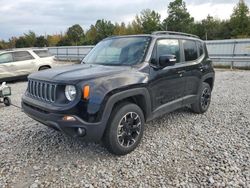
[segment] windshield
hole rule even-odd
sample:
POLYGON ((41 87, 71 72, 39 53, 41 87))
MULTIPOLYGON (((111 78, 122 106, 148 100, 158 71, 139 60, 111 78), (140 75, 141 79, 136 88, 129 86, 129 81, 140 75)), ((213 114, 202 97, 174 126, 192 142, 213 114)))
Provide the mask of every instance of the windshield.
POLYGON ((82 63, 91 64, 113 65, 133 65, 139 63, 141 63, 144 58, 151 38, 149 37, 139 36, 141 37, 131 37, 113 38, 107 39, 97 44, 91 51, 83 60, 82 63))

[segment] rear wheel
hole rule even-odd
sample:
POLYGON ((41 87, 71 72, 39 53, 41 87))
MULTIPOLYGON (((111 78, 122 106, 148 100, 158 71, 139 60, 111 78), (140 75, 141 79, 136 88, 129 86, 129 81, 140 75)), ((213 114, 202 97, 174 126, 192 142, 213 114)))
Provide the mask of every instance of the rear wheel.
POLYGON ((205 113, 207 111, 210 105, 211 97, 211 88, 209 84, 204 82, 203 82, 201 87, 201 91, 200 89, 198 96, 196 103, 195 103, 191 105, 191 109, 196 113, 200 113, 198 114, 205 113))
POLYGON ((117 106, 116 106, 111 115, 109 123, 105 132, 103 140, 105 145, 109 152, 110 152, 116 155, 124 155, 129 153, 135 149, 138 145, 140 142, 143 135, 144 127, 144 116, 142 110, 136 104, 128 103, 123 103, 117 106))

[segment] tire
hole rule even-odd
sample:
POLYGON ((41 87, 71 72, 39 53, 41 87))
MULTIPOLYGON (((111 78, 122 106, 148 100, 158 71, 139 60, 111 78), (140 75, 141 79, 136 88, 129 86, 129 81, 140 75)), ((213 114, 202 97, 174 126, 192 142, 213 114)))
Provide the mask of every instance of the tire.
POLYGON ((192 104, 191 107, 192 111, 199 114, 205 113, 208 109, 210 105, 211 99, 211 88, 209 84, 204 82, 203 82, 200 90, 198 96, 196 103, 192 104))
POLYGON ((3 102, 5 105, 6 106, 10 106, 11 104, 11 99, 8 97, 4 97, 3 102))
POLYGON ((145 121, 143 113, 139 106, 135 104, 131 103, 121 103, 114 108, 112 112, 103 138, 104 144, 108 151, 113 154, 118 155, 123 155, 127 154, 131 152, 137 147, 140 142, 143 135, 144 127, 144 123, 145 121))
POLYGON ((46 69, 50 69, 50 67, 48 66, 43 66, 39 68, 39 71, 46 70, 46 69))

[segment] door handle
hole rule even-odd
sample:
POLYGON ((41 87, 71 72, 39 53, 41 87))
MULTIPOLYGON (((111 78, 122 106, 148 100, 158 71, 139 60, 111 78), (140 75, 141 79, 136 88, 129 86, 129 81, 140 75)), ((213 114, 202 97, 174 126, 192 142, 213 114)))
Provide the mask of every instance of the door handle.
POLYGON ((186 72, 185 70, 181 70, 183 71, 179 71, 176 73, 181 74, 182 74, 186 72))
POLYGON ((180 77, 184 76, 182 75, 187 71, 183 70, 181 71, 176 72, 178 73, 180 77))

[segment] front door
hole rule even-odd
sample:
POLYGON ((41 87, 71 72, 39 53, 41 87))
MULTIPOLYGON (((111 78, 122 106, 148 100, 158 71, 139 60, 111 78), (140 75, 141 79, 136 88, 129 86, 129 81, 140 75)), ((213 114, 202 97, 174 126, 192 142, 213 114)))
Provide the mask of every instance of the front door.
POLYGON ((12 53, 9 52, 7 53, 0 54, 0 79, 7 78, 15 76, 15 73, 13 71, 13 58, 12 53))
POLYGON ((181 107, 182 103, 182 99, 184 95, 185 85, 185 80, 183 74, 185 71, 185 67, 181 66, 180 63, 181 62, 180 43, 178 39, 159 39, 156 43, 156 45, 153 53, 152 62, 157 65, 160 56, 165 55, 175 55, 177 60, 176 64, 159 70, 152 67, 151 66, 150 73, 149 89, 152 103, 153 113, 159 110, 162 114, 177 108, 181 107))

